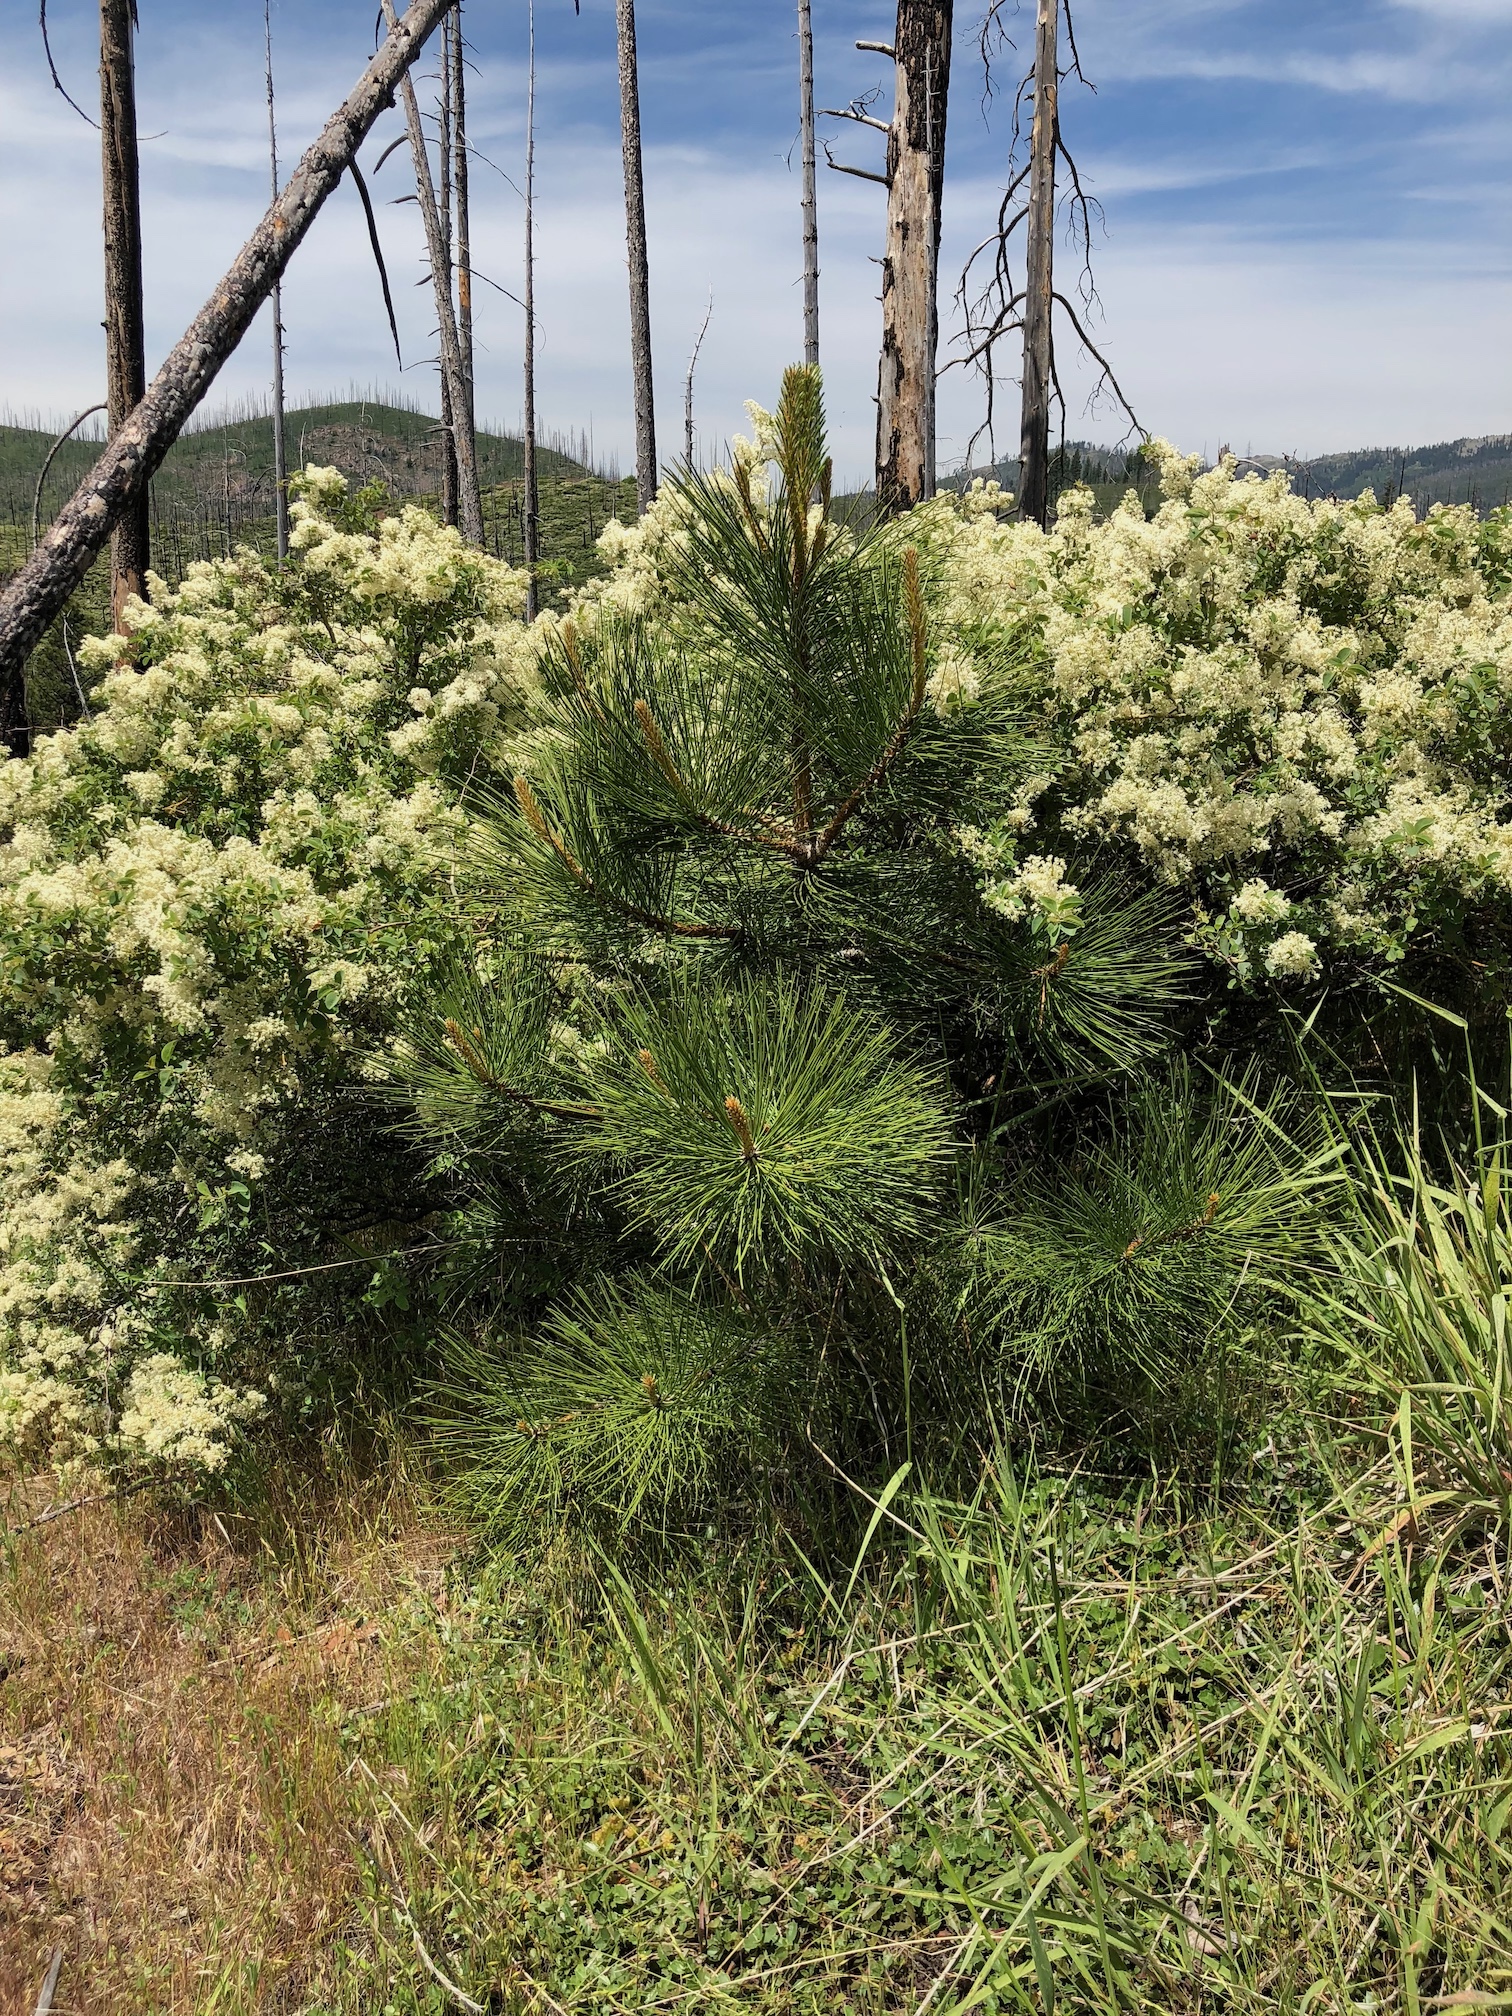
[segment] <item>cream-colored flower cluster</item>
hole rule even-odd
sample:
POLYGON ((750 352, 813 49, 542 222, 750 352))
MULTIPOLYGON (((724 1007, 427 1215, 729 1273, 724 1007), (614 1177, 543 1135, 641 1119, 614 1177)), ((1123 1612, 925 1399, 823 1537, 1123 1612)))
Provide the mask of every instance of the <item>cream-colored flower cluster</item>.
MULTIPOLYGON (((1408 503, 1304 501, 1282 476, 1240 478, 1231 459, 1210 471, 1156 442, 1165 502, 1149 520, 1133 495, 1104 523, 1094 521, 1090 492, 1069 492, 1050 533, 1005 516, 1006 499, 990 485, 922 507, 910 528, 932 553, 942 588, 931 701, 945 716, 969 710, 993 681, 1015 680, 1035 702, 1034 725, 1059 759, 1021 821, 1026 851, 1131 845, 1158 877, 1192 893, 1195 939, 1244 978, 1307 979, 1342 954, 1352 963, 1395 959, 1449 907, 1502 902, 1512 893, 1512 808, 1506 792, 1512 695, 1512 525, 1505 512, 1482 524, 1470 509, 1437 507, 1420 523, 1408 503)), ((1001 860, 983 879, 1001 886, 1001 860)))
POLYGON ((527 713, 537 644, 520 619, 524 579, 414 508, 375 520, 334 471, 311 470, 295 482, 290 564, 281 570, 251 554, 194 567, 175 593, 154 579, 151 605, 129 605, 122 634, 84 645, 80 661, 97 679, 89 722, 40 739, 30 757, 0 763, 0 1440, 33 1451, 216 1464, 235 1426, 261 1403, 222 1366, 231 1332, 203 1296, 175 1305, 153 1279, 243 1270, 208 1267, 195 1229, 213 1225, 223 1253, 234 1206, 267 1178, 314 1090, 353 1077, 407 983, 413 935, 445 936, 461 814, 457 786, 486 754, 506 754, 527 713))

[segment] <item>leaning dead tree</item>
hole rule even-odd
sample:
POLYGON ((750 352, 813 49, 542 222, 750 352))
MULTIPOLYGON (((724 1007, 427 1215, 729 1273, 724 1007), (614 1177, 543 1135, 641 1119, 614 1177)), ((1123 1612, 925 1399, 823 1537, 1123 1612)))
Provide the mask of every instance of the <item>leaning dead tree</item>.
MULTIPOLYGON (((457 521, 466 542, 482 547, 484 530, 474 434, 467 421, 473 407, 464 372, 458 322, 452 294, 450 246, 436 192, 421 115, 412 80, 406 67, 399 82, 412 154, 417 196, 423 221, 437 313, 444 400, 443 415, 455 453, 457 476, 457 521)), ((381 0, 392 38, 398 24, 393 0, 381 0)), ((452 11, 453 0, 443 0, 431 10, 437 19, 452 11)))
MULTIPOLYGON (((1100 372, 1092 397, 1109 391, 1136 431, 1143 431, 1108 362, 1089 335, 1085 318, 1096 299, 1090 259, 1096 201, 1088 196, 1061 131, 1059 90, 1069 76, 1084 84, 1070 0, 1037 0, 1034 58, 1016 91, 1009 177, 993 232, 974 249, 963 270, 957 297, 964 311, 964 352, 953 361, 977 369, 985 385, 986 415, 968 449, 967 463, 984 433, 991 442, 995 422, 997 346, 1015 332, 1022 338, 1019 515, 1045 526, 1050 518, 1051 411, 1058 407, 1064 432, 1065 402, 1056 360, 1054 319, 1059 310, 1100 372), (1055 286, 1055 231, 1058 166, 1068 175, 1071 236, 1080 258, 1079 306, 1055 286), (1021 226, 1025 234, 1022 282, 1013 268, 1014 240, 1021 226), (1059 31, 1064 17, 1069 63, 1061 64, 1059 31), (1029 130, 1027 159, 1020 153, 1027 113, 1029 130), (988 259, 986 282, 977 281, 978 263, 988 259)), ((993 0, 982 25, 980 47, 990 91, 994 50, 1008 41, 1002 22, 1007 0, 993 0)))
POLYGON ((875 483, 879 510, 899 513, 934 494, 936 475, 935 395, 938 342, 938 275, 954 0, 898 0, 894 44, 857 43, 893 58, 895 70, 894 112, 888 124, 871 115, 869 98, 823 113, 883 131, 887 140, 884 172, 880 175, 831 161, 830 166, 885 184, 888 194, 886 239, 882 268, 883 335, 879 373, 875 483))
POLYGON ((656 498, 658 485, 649 294, 649 270, 644 193, 635 8, 634 0, 616 0, 626 222, 626 239, 630 289, 631 353, 635 420, 637 503, 642 514, 656 498))
POLYGON ((440 20, 451 0, 416 0, 394 26, 346 101, 338 108, 135 407, 26 563, 0 595, 0 691, 18 679, 25 659, 74 590, 122 517, 146 495, 151 478, 285 270, 315 219, 440 20))
MULTIPOLYGON (((107 434, 116 435, 146 391, 142 250, 133 36, 138 21, 135 0, 101 0, 101 119, 105 285, 107 434)), ((111 536, 111 618, 117 629, 128 597, 146 597, 150 556, 149 501, 144 491, 118 519, 111 536)))

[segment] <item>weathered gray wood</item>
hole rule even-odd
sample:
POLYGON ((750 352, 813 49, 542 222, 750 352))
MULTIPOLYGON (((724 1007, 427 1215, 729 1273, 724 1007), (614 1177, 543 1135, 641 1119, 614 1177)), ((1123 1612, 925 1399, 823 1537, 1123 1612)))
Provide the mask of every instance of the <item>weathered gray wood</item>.
POLYGON ((806 364, 819 364, 819 278, 814 87, 811 0, 798 0, 802 182, 804 322, 806 364))
POLYGON ((1053 360, 1052 337, 1055 180, 1058 127, 1058 31, 1061 0, 1038 0, 1029 204, 1027 220, 1026 295, 1023 307, 1023 351, 1019 507, 1021 517, 1046 526, 1049 512, 1049 431, 1053 360))
POLYGON ((461 0, 456 0, 451 20, 454 52, 453 103, 455 158, 454 171, 454 196, 456 223, 455 254, 459 347, 467 404, 464 421, 476 464, 476 405, 470 238, 470 167, 466 112, 465 60, 461 0))
POLYGON ((524 216, 524 459, 522 509, 523 555, 527 575, 526 618, 533 622, 539 612, 539 503, 536 399, 534 205, 536 56, 535 44, 535 0, 528 0, 528 60, 524 216))
MULTIPOLYGON (((137 125, 134 80, 135 0, 101 0, 101 111, 107 403, 107 434, 116 435, 146 391, 145 340, 137 125)), ((149 501, 145 490, 118 518, 111 537, 111 612, 117 627, 128 596, 146 597, 150 549, 149 501)))
MULTIPOLYGON (((271 293, 273 351, 272 402, 276 548, 280 563, 287 557, 289 532, 284 374, 284 337, 280 286, 276 281, 271 293)), ((265 71, 268 118, 271 198, 276 202, 279 190, 276 113, 271 40, 271 0, 265 0, 265 71)))
POLYGON ((649 294, 649 267, 645 214, 636 27, 634 0, 616 0, 622 127, 622 146, 630 291, 631 353, 635 417, 637 502, 643 513, 656 498, 658 485, 649 294))
POLYGON ((63 1949, 59 1947, 54 1949, 49 1970, 43 1985, 36 2008, 35 2016, 50 2016, 64 1957, 63 1949))
POLYGON ((355 88, 302 158, 290 180, 164 364, 144 396, 52 526, 44 540, 0 596, 0 691, 14 682, 30 651, 81 580, 121 515, 146 492, 151 477, 243 335, 382 111, 392 104, 394 91, 451 0, 415 0, 367 67, 355 88))
POLYGON ((888 219, 882 271, 883 342, 879 372, 876 488, 879 510, 897 513, 934 494, 936 473, 935 383, 938 340, 937 285, 954 0, 899 0, 894 48, 896 71, 895 108, 887 145, 888 219))
MULTIPOLYGON (((440 92, 437 109, 439 186, 438 210, 444 254, 444 285, 451 300, 453 283, 452 236, 453 202, 452 165, 452 26, 455 14, 451 12, 443 19, 440 58, 440 92)), ((459 491, 452 381, 443 358, 440 376, 441 427, 441 503, 443 522, 455 528, 459 518, 459 491)), ((460 360, 461 336, 458 326, 458 351, 460 360)), ((432 278, 435 283, 434 260, 432 278)))
MULTIPOLYGON (((474 439, 464 420, 470 410, 451 286, 451 257, 432 179, 423 126, 412 81, 406 68, 399 80, 413 159, 417 193, 424 223, 437 312, 443 380, 449 406, 450 435, 456 458, 459 526, 465 541, 480 548, 485 538, 474 439)), ((396 27, 394 0, 382 0, 384 14, 392 34, 396 27)), ((452 0, 443 0, 437 16, 448 12, 452 0)))

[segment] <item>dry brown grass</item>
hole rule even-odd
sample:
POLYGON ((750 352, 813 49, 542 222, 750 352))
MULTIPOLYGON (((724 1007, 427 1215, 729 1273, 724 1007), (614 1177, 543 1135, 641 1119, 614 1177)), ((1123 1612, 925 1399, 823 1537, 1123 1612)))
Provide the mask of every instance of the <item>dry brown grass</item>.
POLYGON ((434 1611, 451 1543, 422 1512, 400 1473, 275 1485, 251 1514, 164 1508, 145 1499, 89 1507, 31 1531, 13 1531, 42 1502, 36 1488, 12 1487, 0 1571, 0 2016, 31 2016, 53 1946, 65 1949, 55 2016, 297 2006, 350 1907, 358 1868, 354 1827, 362 1796, 347 1775, 339 1737, 342 1719, 419 1681, 437 1651, 435 1632, 404 1625, 434 1611))

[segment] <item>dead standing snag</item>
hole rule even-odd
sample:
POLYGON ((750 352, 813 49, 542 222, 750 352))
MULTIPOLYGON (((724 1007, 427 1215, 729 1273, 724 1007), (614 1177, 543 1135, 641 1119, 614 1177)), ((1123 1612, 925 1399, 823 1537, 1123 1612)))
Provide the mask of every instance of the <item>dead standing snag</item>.
POLYGON ((15 678, 27 656, 77 586, 120 518, 137 500, 285 269, 327 199, 445 12, 451 0, 416 0, 366 68, 354 91, 332 117, 135 408, 33 554, 0 597, 0 685, 15 678))

